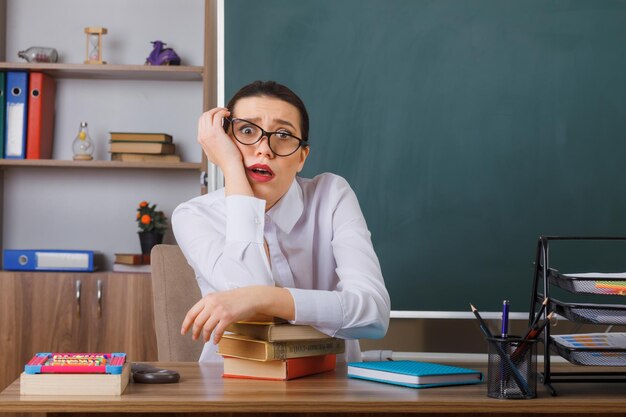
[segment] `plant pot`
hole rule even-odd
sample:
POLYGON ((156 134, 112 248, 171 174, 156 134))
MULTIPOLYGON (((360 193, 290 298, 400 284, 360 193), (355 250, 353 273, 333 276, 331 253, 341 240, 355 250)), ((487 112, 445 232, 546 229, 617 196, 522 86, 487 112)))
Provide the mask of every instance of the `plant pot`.
POLYGON ((139 237, 140 241, 141 249, 142 254, 146 254, 149 255, 153 247, 158 244, 162 244, 164 234, 153 231, 146 231, 144 232, 138 232, 139 237))

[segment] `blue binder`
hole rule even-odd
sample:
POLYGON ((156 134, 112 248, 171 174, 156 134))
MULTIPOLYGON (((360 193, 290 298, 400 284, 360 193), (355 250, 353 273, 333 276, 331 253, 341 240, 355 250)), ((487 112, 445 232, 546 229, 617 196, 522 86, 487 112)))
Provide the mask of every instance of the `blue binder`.
POLYGON ((405 361, 348 362, 348 377, 362 379, 414 388, 423 388, 480 383, 483 379, 483 375, 480 371, 464 368, 438 364, 405 360, 405 361))
POLYGON ((5 249, 3 252, 3 269, 7 270, 22 271, 58 271, 81 272, 92 272, 98 267, 99 253, 88 250, 19 250, 5 249))
POLYGON ((0 159, 4 158, 5 128, 5 123, 6 101, 6 72, 0 72, 0 159))
POLYGON ((4 150, 6 159, 24 159, 26 152, 27 114, 28 72, 15 72, 11 71, 6 73, 6 94, 5 145, 4 150))

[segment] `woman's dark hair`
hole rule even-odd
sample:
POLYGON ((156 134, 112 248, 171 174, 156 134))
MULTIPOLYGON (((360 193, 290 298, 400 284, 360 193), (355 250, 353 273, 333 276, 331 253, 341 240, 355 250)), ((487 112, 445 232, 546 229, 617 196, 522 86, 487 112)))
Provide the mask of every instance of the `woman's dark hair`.
POLYGON ((302 100, 291 90, 287 87, 274 81, 255 81, 243 87, 231 98, 226 107, 232 113, 235 105, 240 99, 248 97, 259 97, 263 96, 276 98, 284 101, 296 107, 300 114, 301 122, 302 139, 308 142, 309 123, 308 114, 305 106, 302 100))

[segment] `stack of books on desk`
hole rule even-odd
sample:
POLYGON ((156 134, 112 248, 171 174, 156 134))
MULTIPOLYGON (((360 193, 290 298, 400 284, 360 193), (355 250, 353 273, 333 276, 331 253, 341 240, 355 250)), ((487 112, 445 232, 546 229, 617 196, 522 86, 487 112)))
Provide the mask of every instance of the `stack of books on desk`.
POLYGON ((336 367, 336 354, 343 353, 345 348, 344 340, 330 337, 309 326, 292 325, 278 318, 271 322, 241 322, 231 325, 227 329, 231 334, 225 334, 218 344, 218 353, 224 357, 224 377, 283 380, 287 380, 332 370, 336 367))
POLYGON ((114 272, 146 273, 151 273, 150 254, 116 253, 113 268, 114 272))
POLYGON ((175 154, 175 146, 171 135, 163 133, 140 133, 118 132, 110 132, 111 146, 111 161, 138 162, 150 161, 167 162, 180 162, 180 156, 175 154))

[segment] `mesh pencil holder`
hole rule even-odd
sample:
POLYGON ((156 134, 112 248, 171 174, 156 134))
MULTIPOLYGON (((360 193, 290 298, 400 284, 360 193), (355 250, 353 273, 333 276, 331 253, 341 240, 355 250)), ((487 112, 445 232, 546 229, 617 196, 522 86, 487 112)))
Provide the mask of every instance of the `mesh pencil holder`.
POLYGON ((488 381, 487 388, 489 397, 503 399, 528 399, 536 397, 537 368, 536 357, 536 348, 537 340, 525 340, 519 337, 510 336, 506 338, 497 337, 487 338, 489 346, 488 361, 488 381))

